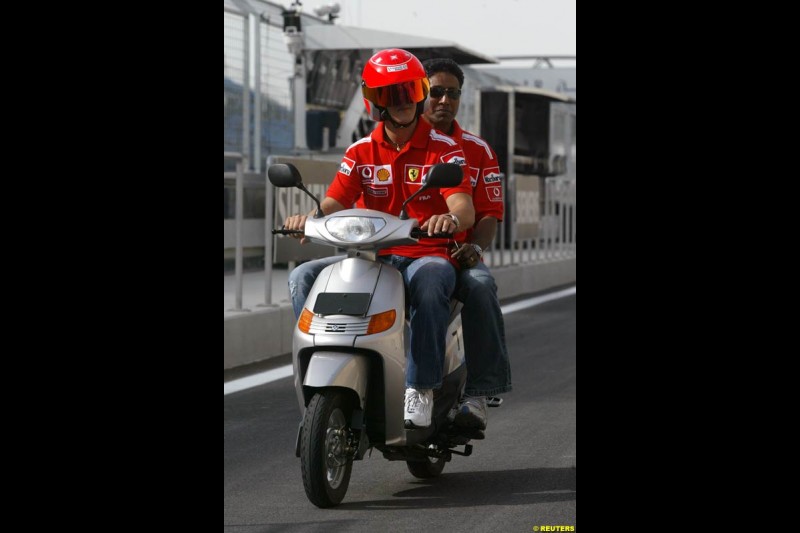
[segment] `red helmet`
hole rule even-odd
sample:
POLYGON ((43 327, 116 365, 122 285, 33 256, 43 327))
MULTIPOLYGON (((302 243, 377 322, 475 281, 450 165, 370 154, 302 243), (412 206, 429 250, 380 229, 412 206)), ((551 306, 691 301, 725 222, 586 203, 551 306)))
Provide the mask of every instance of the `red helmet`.
POLYGON ((362 92, 366 109, 372 119, 378 121, 387 119, 382 115, 387 107, 417 103, 417 117, 421 114, 429 89, 429 81, 424 68, 421 63, 414 55, 403 49, 387 49, 378 52, 370 58, 364 68, 362 75, 362 92))

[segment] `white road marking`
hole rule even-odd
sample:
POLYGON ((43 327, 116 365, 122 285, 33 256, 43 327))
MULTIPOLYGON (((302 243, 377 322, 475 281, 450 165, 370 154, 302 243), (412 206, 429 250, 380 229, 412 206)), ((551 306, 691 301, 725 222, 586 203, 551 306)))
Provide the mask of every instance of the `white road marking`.
POLYGON ((559 291, 535 297, 510 304, 501 307, 501 311, 503 314, 507 314, 531 307, 553 300, 576 294, 576 286, 559 291))
POLYGON ((292 365, 286 365, 269 371, 230 381, 224 384, 224 396, 236 392, 254 387, 288 377, 292 375, 292 365))

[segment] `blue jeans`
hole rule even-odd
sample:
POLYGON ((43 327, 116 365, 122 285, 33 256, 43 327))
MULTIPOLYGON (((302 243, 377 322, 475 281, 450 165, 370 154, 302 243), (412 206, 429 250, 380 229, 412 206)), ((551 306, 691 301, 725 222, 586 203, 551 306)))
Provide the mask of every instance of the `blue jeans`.
POLYGON ((325 267, 342 260, 347 256, 330 256, 314 260, 308 261, 297 266, 289 273, 288 280, 289 291, 296 319, 298 320, 306 300, 316 279, 325 267))
MULTIPOLYGON (((445 258, 428 256, 416 259, 392 255, 378 257, 383 262, 392 265, 401 272, 406 288, 410 310, 410 346, 406 369, 406 386, 418 389, 439 389, 442 383, 447 325, 449 314, 449 302, 456 283, 456 270, 445 258)), ((305 263, 293 269, 289 276, 289 288, 295 315, 299 317, 306 299, 316 278, 325 267, 344 258, 340 256, 323 258, 305 263)))
POLYGON ((465 388, 465 396, 490 396, 512 391, 509 359, 505 341, 504 323, 497 294, 495 281, 485 264, 480 263, 471 269, 462 269, 459 273, 455 296, 464 304, 461 313, 465 346, 465 356, 468 373, 465 388))

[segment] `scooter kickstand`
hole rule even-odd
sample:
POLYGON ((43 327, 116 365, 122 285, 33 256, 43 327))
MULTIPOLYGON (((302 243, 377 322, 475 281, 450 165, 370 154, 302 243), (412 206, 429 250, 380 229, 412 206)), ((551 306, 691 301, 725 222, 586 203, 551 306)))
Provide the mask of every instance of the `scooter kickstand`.
POLYGON ((473 446, 470 444, 466 444, 464 450, 464 452, 460 452, 453 449, 450 450, 451 453, 463 456, 470 456, 472 453, 473 446))

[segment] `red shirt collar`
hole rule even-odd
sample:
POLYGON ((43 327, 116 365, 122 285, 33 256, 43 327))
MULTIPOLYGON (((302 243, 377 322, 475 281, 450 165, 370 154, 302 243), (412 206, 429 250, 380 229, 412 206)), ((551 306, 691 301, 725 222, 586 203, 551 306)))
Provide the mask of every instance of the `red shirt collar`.
MULTIPOLYGON (((430 124, 420 116, 418 120, 413 134, 409 141, 412 146, 416 148, 426 148, 430 132, 432 128, 430 124)), ((379 122, 374 131, 372 138, 379 143, 390 149, 395 150, 395 146, 386 136, 385 130, 383 122, 379 122)))

